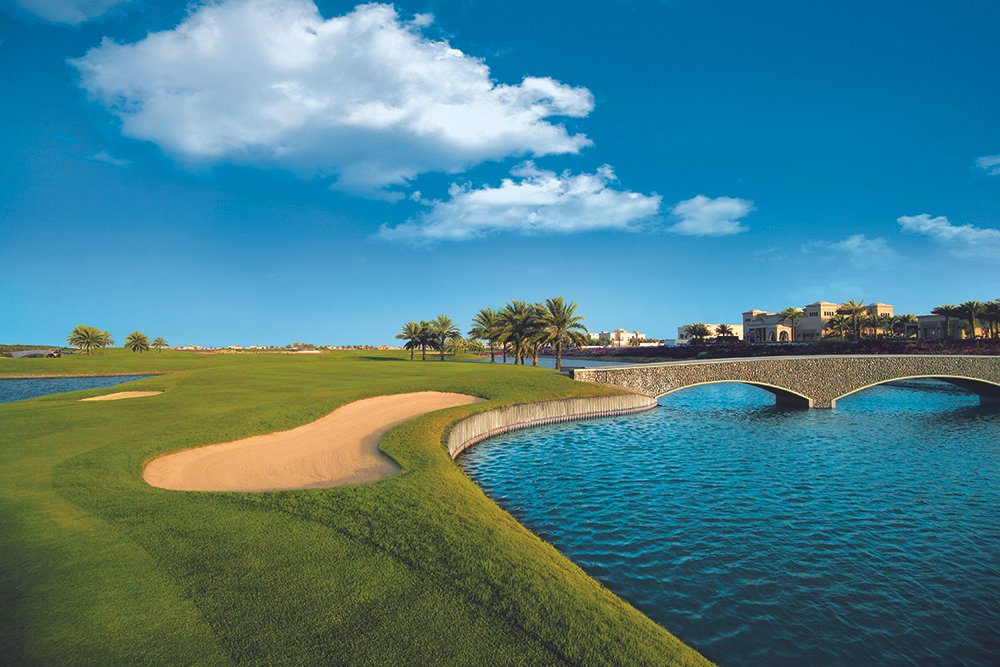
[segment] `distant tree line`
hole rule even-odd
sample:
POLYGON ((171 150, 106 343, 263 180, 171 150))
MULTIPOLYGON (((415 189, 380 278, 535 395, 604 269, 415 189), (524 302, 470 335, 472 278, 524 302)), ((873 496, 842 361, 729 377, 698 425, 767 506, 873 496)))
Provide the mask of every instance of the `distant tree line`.
POLYGON ((503 363, 507 363, 508 356, 512 356, 515 364, 524 365, 529 357, 537 367, 539 354, 546 348, 554 349, 556 359, 556 368, 561 370, 562 353, 565 348, 582 345, 589 341, 583 317, 576 314, 578 306, 558 296, 541 303, 513 300, 500 309, 483 308, 475 316, 467 338, 463 339, 461 332, 450 317, 442 315, 432 321, 406 322, 395 338, 406 341, 404 348, 410 351, 410 360, 414 359, 415 350, 420 350, 422 359, 426 359, 427 349, 438 351, 442 361, 448 344, 461 341, 464 347, 482 340, 489 349, 491 363, 495 363, 498 351, 502 356, 503 363))

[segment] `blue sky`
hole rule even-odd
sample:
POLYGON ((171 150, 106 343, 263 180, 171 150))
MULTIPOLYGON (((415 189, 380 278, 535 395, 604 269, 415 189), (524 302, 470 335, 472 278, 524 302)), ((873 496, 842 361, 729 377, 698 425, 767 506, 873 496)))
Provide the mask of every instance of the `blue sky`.
POLYGON ((737 321, 742 310, 854 298, 893 303, 899 312, 922 313, 941 303, 1000 298, 1000 5, 994 2, 565 2, 404 2, 381 6, 306 0, 221 0, 211 3, 93 0, 7 0, 0 5, 0 62, 4 91, 0 114, 0 342, 58 343, 77 322, 104 327, 121 339, 135 328, 177 344, 389 343, 402 322, 448 313, 464 326, 479 307, 560 294, 579 303, 592 331, 626 326, 663 338, 688 321, 737 321))

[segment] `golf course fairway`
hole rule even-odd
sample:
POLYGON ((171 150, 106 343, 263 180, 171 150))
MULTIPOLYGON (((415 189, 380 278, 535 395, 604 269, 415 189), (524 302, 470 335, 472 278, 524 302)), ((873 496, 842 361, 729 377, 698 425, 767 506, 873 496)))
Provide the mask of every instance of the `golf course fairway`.
POLYGON ((608 388, 576 382, 545 369, 471 363, 409 361, 401 352, 337 352, 318 355, 145 353, 111 350, 94 355, 44 359, 0 359, 0 377, 116 373, 161 374, 114 389, 163 393, 151 399, 84 402, 78 399, 112 393, 106 388, 51 395, 0 406, 0 664, 609 664, 707 664, 704 658, 610 592, 488 499, 449 459, 441 440, 449 425, 464 416, 506 404, 612 393, 608 388), (200 492, 157 489, 143 481, 143 467, 163 454, 302 427, 345 405, 369 397, 428 391, 462 394, 486 400, 435 411, 399 424, 382 437, 380 449, 400 466, 396 474, 371 484, 268 492, 200 492))

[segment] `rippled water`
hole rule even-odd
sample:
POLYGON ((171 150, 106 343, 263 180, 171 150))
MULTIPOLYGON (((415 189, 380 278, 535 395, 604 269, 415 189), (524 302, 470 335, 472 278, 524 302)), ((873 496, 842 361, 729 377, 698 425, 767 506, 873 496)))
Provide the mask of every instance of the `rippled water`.
POLYGON ((631 416, 553 425, 507 434, 477 445, 461 458, 461 465, 496 501, 595 577, 684 640, 723 665, 998 664, 1000 637, 1000 413, 978 407, 978 397, 931 382, 925 386, 877 387, 839 401, 837 410, 788 411, 775 408, 770 394, 741 384, 707 385, 662 398, 659 410, 631 416))
POLYGON ((88 377, 58 378, 6 379, 0 379, 0 403, 16 401, 57 393, 87 389, 109 387, 124 383, 149 377, 148 375, 133 375, 129 376, 110 376, 88 377))

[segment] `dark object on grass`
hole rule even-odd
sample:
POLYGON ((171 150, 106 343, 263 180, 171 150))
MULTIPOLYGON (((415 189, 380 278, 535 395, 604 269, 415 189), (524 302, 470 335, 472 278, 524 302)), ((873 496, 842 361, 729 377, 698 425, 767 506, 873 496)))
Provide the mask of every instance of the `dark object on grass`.
POLYGON ((11 352, 12 358, 51 358, 60 357, 62 353, 61 349, 55 348, 50 349, 20 350, 11 352))

